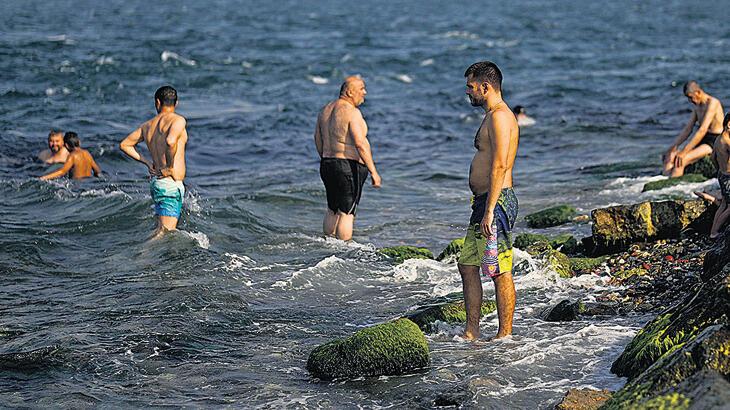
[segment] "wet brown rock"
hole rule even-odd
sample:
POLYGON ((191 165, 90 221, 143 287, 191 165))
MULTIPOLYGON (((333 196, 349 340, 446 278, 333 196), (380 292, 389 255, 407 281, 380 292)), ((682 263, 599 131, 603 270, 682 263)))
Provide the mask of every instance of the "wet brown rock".
POLYGON ((607 390, 575 389, 570 389, 560 403, 555 406, 555 410, 592 410, 597 409, 611 397, 611 392, 607 390))

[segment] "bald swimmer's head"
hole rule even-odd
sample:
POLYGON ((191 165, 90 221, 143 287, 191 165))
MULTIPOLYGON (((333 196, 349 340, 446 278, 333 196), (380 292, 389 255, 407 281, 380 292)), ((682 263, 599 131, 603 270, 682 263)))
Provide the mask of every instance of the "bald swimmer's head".
POLYGON ((367 93, 364 80, 359 76, 348 76, 344 81, 340 89, 340 99, 344 99, 350 102, 357 107, 365 101, 365 96, 367 93))
POLYGON ((688 81, 684 86, 683 90, 685 95, 690 101, 692 103, 696 105, 700 103, 702 100, 701 98, 703 91, 699 84, 695 81, 688 81))

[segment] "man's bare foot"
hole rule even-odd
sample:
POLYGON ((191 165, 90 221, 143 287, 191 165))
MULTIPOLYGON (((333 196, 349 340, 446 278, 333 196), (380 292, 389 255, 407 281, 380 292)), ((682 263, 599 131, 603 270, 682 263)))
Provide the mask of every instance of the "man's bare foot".
POLYGON ((472 331, 465 330, 465 331, 462 336, 462 338, 468 341, 474 341, 478 340, 479 335, 480 334, 471 332, 472 331))
POLYGON ((715 204, 713 203, 717 202, 717 198, 705 192, 703 192, 695 191, 694 194, 698 197, 704 200, 709 202, 711 204, 715 204))
POLYGON ((501 339, 506 337, 510 337, 511 335, 511 331, 510 333, 502 332, 498 332, 496 336, 492 338, 492 340, 501 339))

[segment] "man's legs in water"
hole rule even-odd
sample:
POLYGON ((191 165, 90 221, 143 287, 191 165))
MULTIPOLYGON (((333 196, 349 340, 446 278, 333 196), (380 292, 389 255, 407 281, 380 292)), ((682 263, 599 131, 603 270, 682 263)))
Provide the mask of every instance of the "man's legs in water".
POLYGON ((157 220, 157 226, 155 231, 152 237, 153 239, 158 238, 166 232, 175 230, 178 222, 178 218, 176 217, 158 215, 157 220))
POLYGON ((458 268, 461 275, 467 320, 463 337, 468 340, 476 340, 480 335, 479 324, 481 312, 482 296, 482 285, 478 266, 460 265, 459 263, 458 268))
POLYGON ((495 338, 500 338, 511 335, 516 296, 514 284, 511 272, 506 272, 493 278, 495 286, 496 301, 499 324, 499 328, 495 338))
POLYGON ((327 236, 336 236, 339 240, 347 241, 351 239, 352 235, 354 220, 354 215, 350 214, 346 214, 338 211, 337 213, 333 212, 329 209, 327 209, 324 220, 323 227, 324 234, 327 236))
POLYGON ((325 236, 335 236, 340 215, 339 211, 336 213, 328 208, 325 214, 323 224, 323 231, 325 236))

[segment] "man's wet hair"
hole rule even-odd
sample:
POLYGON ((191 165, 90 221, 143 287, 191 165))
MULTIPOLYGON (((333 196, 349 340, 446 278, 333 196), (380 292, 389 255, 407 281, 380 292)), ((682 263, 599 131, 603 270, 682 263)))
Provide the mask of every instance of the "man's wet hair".
POLYGON ((728 124, 730 121, 730 113, 729 113, 725 115, 723 122, 723 128, 727 128, 728 124))
POLYGON ((76 132, 66 132, 64 136, 64 144, 70 147, 75 148, 79 147, 80 145, 80 140, 76 132))
POLYGON ((525 110, 524 106, 518 105, 516 105, 513 109, 513 113, 516 115, 525 112, 525 110))
POLYGON ((50 139, 53 135, 62 134, 64 133, 59 129, 56 129, 54 128, 50 130, 48 134, 48 139, 50 139))
POLYGON ((695 92, 702 89, 699 84, 699 83, 693 80, 691 80, 684 84, 683 91, 685 95, 688 95, 695 92))
POLYGON ((490 61, 483 61, 472 64, 465 72, 464 77, 468 78, 470 76, 479 82, 487 82, 496 90, 501 90, 501 88, 503 77, 501 71, 496 64, 490 61))
POLYGON ((159 101, 162 106, 174 106, 177 102, 178 97, 177 92, 172 86, 166 86, 160 87, 155 93, 155 99, 159 101))

